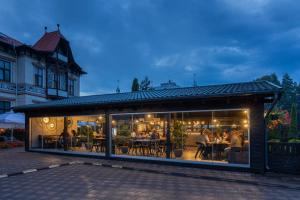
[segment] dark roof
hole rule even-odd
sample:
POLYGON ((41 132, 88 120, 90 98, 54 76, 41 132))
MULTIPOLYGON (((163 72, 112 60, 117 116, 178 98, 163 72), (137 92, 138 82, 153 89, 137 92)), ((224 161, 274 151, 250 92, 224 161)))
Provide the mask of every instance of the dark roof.
POLYGON ((135 92, 120 93, 97 95, 74 97, 53 101, 37 104, 33 104, 16 107, 13 109, 17 112, 27 111, 35 109, 47 109, 52 108, 71 107, 78 106, 101 105, 124 103, 143 102, 182 99, 202 98, 221 97, 239 96, 255 94, 272 95, 276 93, 281 93, 282 88, 269 82, 265 81, 257 81, 251 82, 238 83, 215 85, 179 88, 160 90, 141 91, 135 92))
POLYGON ((33 45, 33 49, 38 50, 36 51, 54 52, 59 42, 62 38, 65 39, 65 37, 59 32, 61 31, 54 31, 52 32, 47 32, 33 45))
POLYGON ((2 33, 0 33, 0 42, 2 42, 9 45, 18 47, 19 46, 23 45, 23 43, 13 38, 2 33))

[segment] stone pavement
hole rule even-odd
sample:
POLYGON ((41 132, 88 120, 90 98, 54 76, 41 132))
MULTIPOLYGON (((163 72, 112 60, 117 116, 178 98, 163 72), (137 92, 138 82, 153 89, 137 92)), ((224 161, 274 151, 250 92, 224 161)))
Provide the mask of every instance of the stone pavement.
POLYGON ((299 199, 300 193, 300 177, 296 176, 277 174, 260 175, 240 172, 231 172, 159 165, 97 159, 62 156, 25 152, 19 148, 14 150, 0 150, 0 174, 18 172, 24 170, 44 167, 55 164, 60 164, 75 161, 83 161, 89 163, 99 162, 105 164, 110 164, 124 166, 138 169, 140 170, 131 170, 80 164, 71 165, 3 178, 0 179, 0 199, 100 199, 104 198, 113 199, 275 199, 299 199), (178 176, 178 172, 179 174, 196 175, 196 177, 188 177, 178 176), (140 171, 141 169, 152 170, 151 172, 140 171))

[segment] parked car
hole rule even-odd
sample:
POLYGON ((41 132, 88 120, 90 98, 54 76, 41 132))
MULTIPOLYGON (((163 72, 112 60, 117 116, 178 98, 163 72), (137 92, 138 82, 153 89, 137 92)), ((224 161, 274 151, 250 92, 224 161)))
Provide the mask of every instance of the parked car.
POLYGON ((18 140, 14 137, 10 138, 12 137, 3 136, 0 136, 0 148, 18 147, 20 147, 24 146, 24 142, 23 142, 19 140, 18 140))

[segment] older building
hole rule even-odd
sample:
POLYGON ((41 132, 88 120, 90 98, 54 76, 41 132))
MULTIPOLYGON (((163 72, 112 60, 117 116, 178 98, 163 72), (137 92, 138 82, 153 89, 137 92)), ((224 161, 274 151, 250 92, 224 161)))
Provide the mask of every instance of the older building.
POLYGON ((69 41, 61 33, 58 26, 57 31, 47 32, 47 28, 45 28, 45 34, 33 45, 27 45, 0 32, 0 113, 8 111, 14 106, 44 102, 50 100, 59 99, 74 96, 79 96, 80 86, 80 76, 85 73, 82 69, 76 62, 73 56, 69 41))

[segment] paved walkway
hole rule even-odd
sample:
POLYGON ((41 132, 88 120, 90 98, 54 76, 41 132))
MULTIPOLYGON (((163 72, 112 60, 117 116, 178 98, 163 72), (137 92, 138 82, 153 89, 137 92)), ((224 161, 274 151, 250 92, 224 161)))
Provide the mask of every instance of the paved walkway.
POLYGON ((296 176, 276 174, 259 175, 255 174, 236 172, 231 172, 159 165, 97 159, 83 158, 24 152, 21 148, 12 150, 0 150, 0 174, 10 174, 30 169, 34 169, 76 161, 85 162, 60 167, 2 178, 0 178, 0 199, 99 199, 104 198, 117 199, 209 199, 299 199, 300 193, 300 177, 296 176), (90 165, 93 163, 101 163, 105 166, 98 166, 90 165), (128 169, 119 169, 120 166, 128 169))

